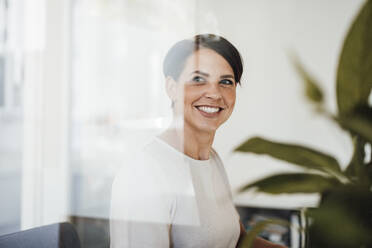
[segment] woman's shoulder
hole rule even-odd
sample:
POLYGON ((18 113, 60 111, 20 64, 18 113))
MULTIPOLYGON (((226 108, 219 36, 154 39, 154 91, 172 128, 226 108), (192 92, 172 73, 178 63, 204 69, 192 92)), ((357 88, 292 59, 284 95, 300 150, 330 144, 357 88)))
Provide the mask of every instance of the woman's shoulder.
POLYGON ((138 182, 146 182, 146 184, 152 183, 156 188, 169 186, 169 184, 173 185, 187 175, 187 165, 183 157, 177 152, 158 138, 151 138, 139 148, 123 158, 121 163, 121 167, 116 174, 114 182, 125 182, 128 184, 138 182))
POLYGON ((210 151, 211 159, 217 161, 217 162, 222 164, 222 161, 217 151, 212 147, 210 151))
POLYGON ((142 149, 123 159, 123 165, 117 173, 112 184, 111 199, 111 218, 117 220, 122 220, 160 222, 169 222, 169 218, 168 214, 172 206, 174 200, 169 188, 170 188, 163 171, 154 157, 142 149))
POLYGON ((155 157, 147 151, 142 148, 141 149, 131 153, 131 154, 126 156, 122 159, 121 166, 116 175, 115 178, 124 178, 128 179, 128 177, 133 178, 141 179, 146 179, 146 177, 154 177, 162 171, 160 167, 159 163, 155 157))
POLYGON ((211 152, 211 159, 216 166, 216 167, 219 171, 219 172, 222 176, 226 185, 230 188, 229 182, 225 167, 222 161, 222 160, 216 151, 212 147, 211 152))
POLYGON ((223 162, 221 158, 215 149, 211 148, 211 152, 210 154, 212 163, 215 164, 218 169, 224 174, 225 172, 225 168, 223 162))

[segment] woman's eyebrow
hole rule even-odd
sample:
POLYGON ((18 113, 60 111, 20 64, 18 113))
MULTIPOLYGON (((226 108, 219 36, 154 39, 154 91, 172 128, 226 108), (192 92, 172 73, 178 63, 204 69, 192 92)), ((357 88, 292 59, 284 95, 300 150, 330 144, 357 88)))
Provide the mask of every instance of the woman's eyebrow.
POLYGON ((234 76, 230 74, 228 74, 220 76, 220 78, 230 78, 234 79, 234 76))
MULTIPOLYGON (((202 75, 206 77, 209 77, 209 74, 205 72, 203 72, 199 70, 196 70, 191 73, 189 74, 198 74, 202 75)), ((230 78, 234 79, 234 76, 230 74, 228 74, 220 76, 220 78, 230 78)))
POLYGON ((198 70, 196 70, 191 73, 189 74, 198 74, 202 75, 206 77, 209 77, 209 74, 198 70))

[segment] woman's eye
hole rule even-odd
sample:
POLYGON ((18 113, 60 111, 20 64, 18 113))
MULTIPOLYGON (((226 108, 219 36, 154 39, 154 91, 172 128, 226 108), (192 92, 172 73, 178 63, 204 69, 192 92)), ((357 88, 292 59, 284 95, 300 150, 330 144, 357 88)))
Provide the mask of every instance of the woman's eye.
POLYGON ((234 82, 230 80, 226 79, 222 80, 221 79, 220 83, 226 85, 234 85, 234 82))
POLYGON ((194 76, 196 77, 193 77, 192 81, 195 82, 204 82, 205 81, 204 78, 203 78, 199 76, 194 76))

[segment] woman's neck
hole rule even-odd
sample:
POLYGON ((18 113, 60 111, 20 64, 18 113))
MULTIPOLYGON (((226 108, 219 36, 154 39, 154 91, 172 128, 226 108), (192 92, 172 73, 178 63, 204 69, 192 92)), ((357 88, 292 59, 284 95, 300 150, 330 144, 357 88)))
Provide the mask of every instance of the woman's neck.
POLYGON ((171 145, 188 156, 193 158, 197 160, 208 160, 209 158, 210 151, 214 138, 215 132, 209 132, 197 131, 191 127, 184 125, 183 129, 175 128, 169 128, 159 136, 166 141, 171 145))

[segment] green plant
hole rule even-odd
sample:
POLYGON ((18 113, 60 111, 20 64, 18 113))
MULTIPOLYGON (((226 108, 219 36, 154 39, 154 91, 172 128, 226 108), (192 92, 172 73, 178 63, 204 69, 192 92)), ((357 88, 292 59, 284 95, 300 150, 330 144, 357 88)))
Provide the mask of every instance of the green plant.
MULTIPOLYGON (((338 110, 338 114, 331 114, 325 108, 323 94, 314 78, 308 73, 297 59, 293 59, 294 65, 305 84, 306 96, 315 106, 317 111, 336 123, 350 134, 354 148, 353 154, 348 165, 343 168, 334 157, 317 150, 294 144, 279 143, 256 137, 250 139, 237 147, 234 151, 268 155, 274 158, 289 162, 305 169, 303 173, 291 173, 274 175, 243 186, 240 191, 245 191, 252 188, 262 192, 273 194, 290 193, 320 193, 320 201, 317 208, 307 210, 306 215, 310 221, 305 230, 309 238, 307 247, 372 247, 372 164, 371 155, 372 133, 372 108, 368 101, 371 96, 372 82, 372 0, 367 0, 355 19, 345 39, 339 60, 337 75, 336 90, 338 110)), ((263 224, 259 228, 263 228, 263 224)))

